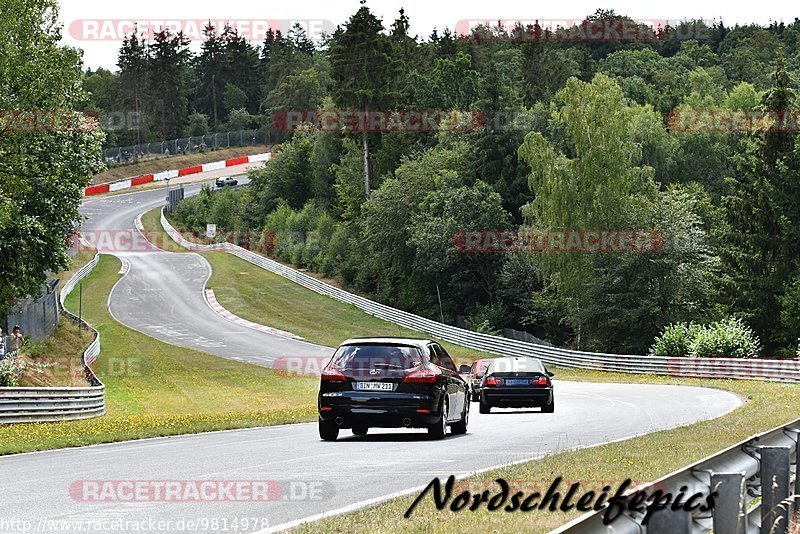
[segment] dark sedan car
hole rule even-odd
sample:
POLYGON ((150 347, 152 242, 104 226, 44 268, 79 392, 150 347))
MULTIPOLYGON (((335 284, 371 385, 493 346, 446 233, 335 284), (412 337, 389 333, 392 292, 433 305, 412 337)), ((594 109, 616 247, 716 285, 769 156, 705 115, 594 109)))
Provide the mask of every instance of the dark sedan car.
POLYGON ((554 403, 553 386, 550 379, 554 374, 547 371, 541 361, 535 358, 523 357, 508 357, 491 360, 481 383, 480 394, 480 413, 490 413, 492 407, 504 407, 508 408, 523 407, 541 407, 544 413, 554 413, 554 403))
POLYGON ((394 428, 426 428, 431 437, 438 439, 445 438, 448 426, 454 434, 466 434, 469 414, 468 389, 466 382, 461 378, 450 356, 438 343, 428 340, 393 338, 364 338, 348 340, 342 343, 322 373, 318 400, 320 437, 324 440, 336 440, 340 429, 351 429, 355 435, 364 436, 371 427, 394 428))
POLYGON ((234 186, 238 185, 238 180, 234 178, 230 177, 220 177, 216 179, 215 183, 217 187, 234 186))

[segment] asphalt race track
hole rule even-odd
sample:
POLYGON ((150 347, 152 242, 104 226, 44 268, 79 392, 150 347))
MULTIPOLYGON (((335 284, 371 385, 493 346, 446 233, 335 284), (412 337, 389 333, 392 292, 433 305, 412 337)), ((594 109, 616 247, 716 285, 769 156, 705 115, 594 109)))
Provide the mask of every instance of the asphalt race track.
MULTIPOLYGON (((251 528, 227 531, 240 532, 271 528, 425 485, 435 476, 464 475, 477 470, 538 457, 550 452, 599 444, 719 416, 741 405, 740 397, 718 390, 679 386, 581 383, 556 381, 556 413, 544 415, 537 410, 496 410, 485 416, 472 409, 468 434, 431 442, 424 431, 372 430, 365 438, 343 431, 338 442, 321 442, 314 423, 155 439, 0 457, 2 516, 28 522, 37 532, 91 531, 95 526, 107 531, 111 521, 169 521, 163 531, 178 532, 189 520, 210 526, 204 531, 222 531, 223 521, 249 520, 251 528), (275 481, 269 502, 130 502, 86 500, 83 481, 123 481, 275 481), (80 521, 82 526, 50 524, 47 520, 80 521), (216 520, 219 528, 211 529, 210 522, 216 520)), ((151 251, 143 252, 116 252, 129 266, 129 273, 117 284, 109 300, 111 313, 123 324, 162 340, 218 355, 268 365, 282 355, 330 355, 330 349, 249 329, 218 316, 203 301, 202 290, 210 272, 207 263, 198 255, 151 251)), ((83 231, 132 229, 137 215, 164 202, 165 190, 152 191, 86 200, 81 211, 87 216, 83 231)), ((187 195, 199 190, 200 184, 186 185, 187 195)))
POLYGON ((740 398, 727 392, 688 387, 557 382, 557 408, 555 414, 543 414, 535 410, 496 410, 485 416, 472 409, 468 434, 431 442, 423 430, 373 430, 364 438, 343 430, 337 442, 321 442, 314 423, 128 442, 48 452, 0 457, 4 516, 27 519, 37 526, 42 517, 90 521, 111 520, 145 521, 151 518, 174 522, 214 518, 231 522, 237 517, 262 518, 272 527, 429 483, 433 477, 466 474, 474 470, 541 456, 548 452, 591 445, 717 416, 739 406, 740 398), (83 502, 70 496, 70 486, 83 480, 102 481, 137 480, 175 481, 196 480, 244 480, 277 481, 285 491, 272 502, 83 502), (302 499, 311 493, 313 500, 302 499))
MULTIPOLYGON (((129 271, 113 289, 110 299, 110 311, 117 320, 129 327, 161 340, 221 356, 269 366, 277 357, 320 356, 333 354, 331 349, 254 330, 222 318, 205 303, 203 289, 211 273, 210 266, 199 254, 165 252, 145 242, 135 230, 135 219, 145 211, 164 204, 167 189, 162 189, 102 198, 85 199, 81 212, 87 217, 81 228, 88 240, 102 252, 114 253, 129 266, 129 271), (138 238, 133 245, 128 246, 129 239, 116 239, 119 232, 131 233, 138 238)), ((200 191, 201 182, 184 186, 187 197, 200 191)), ((242 183, 248 182, 240 177, 242 183)))

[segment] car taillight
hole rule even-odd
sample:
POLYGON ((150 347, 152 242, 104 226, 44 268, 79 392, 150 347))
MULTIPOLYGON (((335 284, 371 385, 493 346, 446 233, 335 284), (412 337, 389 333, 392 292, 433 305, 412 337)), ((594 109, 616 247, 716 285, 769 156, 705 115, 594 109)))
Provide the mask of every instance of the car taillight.
POLYGON ((491 376, 486 379, 485 385, 490 387, 501 386, 503 385, 503 379, 501 378, 497 378, 493 376, 491 376))
POLYGON ((417 368, 406 376, 403 381, 406 383, 435 383, 441 373, 441 371, 435 368, 417 368))
POLYGON ((327 367, 322 371, 321 376, 321 380, 324 381, 337 383, 346 381, 346 378, 342 372, 338 368, 334 367, 327 367))
POLYGON ((532 386, 545 386, 545 387, 549 385, 548 382, 547 378, 543 377, 540 377, 536 378, 531 378, 530 382, 532 386))

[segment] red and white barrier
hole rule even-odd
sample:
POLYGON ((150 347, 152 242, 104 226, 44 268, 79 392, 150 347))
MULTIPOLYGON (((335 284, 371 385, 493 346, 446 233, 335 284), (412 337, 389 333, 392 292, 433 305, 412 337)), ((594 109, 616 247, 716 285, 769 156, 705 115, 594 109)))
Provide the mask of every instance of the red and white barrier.
POLYGON ((85 188, 84 195, 88 196, 117 191, 152 182, 161 181, 182 176, 222 169, 229 167, 250 163, 266 161, 271 158, 271 153, 263 153, 233 158, 225 160, 202 164, 175 170, 164 171, 157 173, 144 175, 117 181, 93 185, 85 188))

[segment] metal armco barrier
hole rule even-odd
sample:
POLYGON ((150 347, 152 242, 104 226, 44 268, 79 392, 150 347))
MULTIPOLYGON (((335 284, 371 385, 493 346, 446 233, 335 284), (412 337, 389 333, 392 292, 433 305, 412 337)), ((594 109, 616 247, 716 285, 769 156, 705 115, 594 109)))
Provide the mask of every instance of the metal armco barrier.
POLYGON ((698 492, 703 495, 702 502, 713 491, 717 492, 714 507, 709 511, 674 511, 668 506, 652 515, 647 525, 642 525, 644 513, 624 511, 608 525, 603 524, 604 510, 588 513, 556 530, 554 534, 594 534, 598 533, 691 534, 712 531, 721 534, 788 534, 790 525, 789 519, 798 509, 800 490, 800 468, 798 462, 798 435, 800 431, 800 418, 786 425, 752 437, 709 457, 637 489, 647 492, 648 497, 658 490, 664 496, 668 491, 674 497, 684 488, 686 497, 698 492))
POLYGON ((313 291, 352 305, 373 316, 440 339, 470 348, 504 356, 529 356, 541 359, 544 363, 562 367, 614 372, 667 375, 680 377, 773 380, 792 382, 800 382, 800 360, 665 357, 595 353, 545 346, 472 331, 448 325, 378 303, 327 284, 313 277, 258 254, 229 243, 202 245, 188 241, 168 222, 162 210, 161 223, 169 235, 179 244, 188 249, 197 251, 224 250, 257 266, 284 277, 313 291))
POLYGON ((95 254, 94 258, 74 274, 61 290, 59 301, 63 312, 73 321, 80 324, 94 333, 94 339, 83 353, 83 362, 87 380, 90 385, 85 387, 24 387, 0 388, 0 424, 31 422, 50 422, 94 418, 105 414, 105 397, 104 386, 91 370, 90 366, 100 354, 100 335, 95 329, 64 308, 64 300, 76 285, 92 271, 99 261, 99 255, 95 254))

